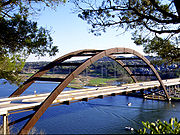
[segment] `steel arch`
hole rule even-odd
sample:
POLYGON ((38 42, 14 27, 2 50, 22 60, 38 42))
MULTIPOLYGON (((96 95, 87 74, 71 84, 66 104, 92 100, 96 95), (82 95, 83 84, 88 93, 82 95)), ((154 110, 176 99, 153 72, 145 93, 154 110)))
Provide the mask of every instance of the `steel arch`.
MULTIPOLYGON (((84 50, 80 50, 69 53, 55 60, 47 65, 41 69, 27 80, 27 81, 24 82, 22 86, 21 86, 8 97, 16 97, 21 95, 31 84, 35 82, 35 79, 34 78, 40 77, 44 74, 46 73, 52 68, 58 64, 66 60, 78 55, 79 54, 83 54, 83 52, 100 52, 105 50, 98 50, 90 49, 86 49, 84 50)), ((120 60, 116 61, 114 56, 109 55, 108 57, 114 60, 124 68, 136 84, 138 82, 135 76, 131 76, 132 74, 132 73, 128 67, 124 67, 125 64, 120 60)))
MULTIPOLYGON (((37 110, 35 111, 33 115, 27 122, 20 131, 19 134, 27 134, 29 131, 35 124, 43 114, 56 98, 73 79, 78 75, 87 67, 92 64, 96 61, 106 56, 114 60, 115 60, 123 67, 124 63, 122 61, 118 60, 116 60, 114 54, 132 54, 138 57, 146 63, 151 69, 157 78, 159 82, 165 93, 167 99, 170 99, 165 87, 159 75, 154 67, 150 63, 148 59, 147 59, 142 55, 136 51, 128 48, 111 48, 113 49, 101 50, 93 50, 89 49, 85 50, 81 50, 70 53, 63 56, 50 63, 31 77, 24 83, 22 87, 18 88, 14 93, 9 96, 11 97, 18 96, 24 92, 35 80, 35 78, 42 76, 45 73, 50 69, 57 65, 57 64, 62 63, 62 62, 75 56, 92 56, 84 62, 79 66, 63 80, 62 81, 50 94, 41 104, 37 110)), ((125 69, 135 82, 137 82, 136 78, 132 74, 132 73, 128 67, 125 68, 125 69)))
POLYGON ((133 75, 131 74, 133 74, 129 68, 127 67, 125 67, 125 63, 122 62, 124 61, 118 60, 115 59, 117 58, 111 55, 108 56, 108 57, 115 61, 123 67, 133 80, 136 84, 138 82, 135 76, 133 75))

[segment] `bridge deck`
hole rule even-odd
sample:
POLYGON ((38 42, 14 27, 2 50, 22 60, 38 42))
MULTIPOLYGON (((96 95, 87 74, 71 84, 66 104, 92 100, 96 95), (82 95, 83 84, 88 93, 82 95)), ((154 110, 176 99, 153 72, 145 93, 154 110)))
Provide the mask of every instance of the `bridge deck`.
MULTIPOLYGON (((136 91, 145 90, 149 88, 159 87, 160 86, 158 81, 148 81, 150 82, 145 82, 129 84, 125 84, 121 86, 117 86, 101 87, 96 88, 84 89, 68 91, 63 91, 54 101, 52 105, 65 103, 63 102, 78 101, 84 99, 95 98, 101 96, 105 96, 115 94, 120 94, 124 92, 129 92, 136 91)), ((32 109, 37 106, 41 104, 46 98, 50 93, 44 93, 46 94, 41 94, 24 96, 9 98, 4 98, 0 99, 0 115, 4 115, 8 113, 10 113, 14 111, 18 111, 26 109, 32 109)), ((163 80, 165 86, 169 86, 178 85, 180 84, 180 78, 176 79, 173 79, 163 80)))

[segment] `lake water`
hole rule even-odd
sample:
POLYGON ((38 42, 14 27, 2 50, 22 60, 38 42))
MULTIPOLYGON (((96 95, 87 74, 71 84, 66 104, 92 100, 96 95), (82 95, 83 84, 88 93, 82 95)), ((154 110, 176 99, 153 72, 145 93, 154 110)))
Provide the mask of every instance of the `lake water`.
MULTIPOLYGON (((176 102, 170 103, 162 101, 145 100, 141 98, 135 97, 131 97, 120 95, 116 96, 106 97, 103 99, 97 99, 91 100, 87 102, 81 102, 75 103, 68 105, 64 105, 53 107, 48 108, 47 110, 36 124, 35 128, 38 132, 42 131, 46 134, 128 134, 131 132, 124 129, 128 126, 138 129, 142 127, 141 121, 154 121, 158 119, 163 120, 168 120, 172 117, 177 117, 180 121, 180 103, 176 102), (126 106, 129 102, 133 104, 130 106, 126 106)), ((34 90, 38 93, 42 93, 49 92, 58 85, 56 84, 35 84, 28 89, 24 94, 33 94, 34 90)), ((8 84, 0 85, 1 92, 0 97, 7 97, 18 87, 8 84)), ((31 112, 22 113, 9 116, 9 120, 12 121, 16 119, 20 116, 25 116, 28 114, 33 113, 31 112)), ((13 133, 17 132, 22 126, 23 122, 13 125, 13 133)))

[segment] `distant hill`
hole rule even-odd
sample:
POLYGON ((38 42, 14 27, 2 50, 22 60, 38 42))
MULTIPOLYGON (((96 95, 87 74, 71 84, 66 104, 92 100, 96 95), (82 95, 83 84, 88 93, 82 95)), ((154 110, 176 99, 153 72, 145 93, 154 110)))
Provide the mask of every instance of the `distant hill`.
MULTIPOLYGON (((114 61, 107 57, 105 57, 97 61, 88 68, 81 74, 89 73, 87 74, 91 76, 102 77, 122 76, 127 73, 126 72, 126 71, 114 61)), ((174 78, 180 77, 180 63, 175 63, 168 65, 165 63, 163 63, 162 59, 158 57, 146 56, 145 56, 147 59, 151 61, 158 72, 163 79, 174 78)), ((41 62, 26 62, 26 63, 23 69, 22 73, 34 73, 49 63, 51 62, 48 62, 43 61, 41 62)), ((47 73, 52 74, 67 74, 75 69, 75 67, 61 66, 56 66, 47 73)), ((145 68, 138 68, 134 67, 136 68, 131 68, 132 72, 136 74, 140 73, 143 74, 151 73, 149 69, 145 68)), ((134 65, 143 64, 142 60, 128 60, 124 61, 122 62, 124 62, 128 65, 134 65)), ((81 60, 71 61, 72 62, 81 63, 87 59, 83 59, 85 60, 81 60)), ((122 57, 121 55, 121 58, 125 58, 127 57, 122 57)))

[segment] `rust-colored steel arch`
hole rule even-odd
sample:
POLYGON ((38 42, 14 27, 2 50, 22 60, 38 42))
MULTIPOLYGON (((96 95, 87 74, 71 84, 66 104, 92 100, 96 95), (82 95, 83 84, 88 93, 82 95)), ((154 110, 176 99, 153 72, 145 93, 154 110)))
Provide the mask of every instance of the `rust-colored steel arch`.
POLYGON ((104 50, 98 50, 86 49, 84 50, 80 50, 69 53, 61 57, 60 57, 47 65, 41 69, 27 80, 27 81, 24 82, 22 86, 19 87, 16 91, 12 93, 9 97, 15 97, 21 95, 31 84, 35 82, 35 78, 40 77, 44 74, 46 73, 52 68, 60 63, 64 62, 64 61, 69 59, 73 57, 79 55, 84 53, 82 52, 95 52, 94 54, 96 54, 96 52, 99 52, 104 50))
POLYGON ((136 78, 128 67, 125 67, 125 63, 124 62, 120 60, 116 60, 116 57, 115 57, 111 55, 108 56, 108 57, 115 61, 123 67, 127 72, 136 84, 138 82, 136 78))
MULTIPOLYGON (((90 52, 94 52, 92 54, 92 56, 100 52, 105 51, 103 50, 98 50, 90 49, 86 49, 84 50, 80 50, 69 53, 55 60, 44 67, 32 76, 26 81, 20 86, 22 87, 20 87, 9 96, 10 97, 16 97, 21 95, 31 84, 35 82, 36 79, 40 77, 46 73, 52 68, 60 63, 64 62, 64 61, 73 57, 79 56, 83 55, 81 56, 87 56, 82 54, 85 53, 90 52)), ((135 76, 132 76, 132 73, 128 67, 124 67, 125 64, 120 60, 115 60, 115 57, 111 55, 108 56, 108 57, 114 60, 124 68, 136 84, 138 82, 135 76)))
MULTIPOLYGON (((168 100, 169 98, 169 97, 165 87, 159 75, 155 69, 145 57, 139 53, 131 49, 125 48, 111 48, 113 49, 101 50, 82 50, 73 52, 63 56, 50 63, 34 75, 24 83, 22 87, 18 88, 10 97, 18 96, 24 92, 35 80, 42 80, 45 78, 39 78, 50 69, 57 65, 57 64, 61 64, 66 60, 72 58, 70 57, 83 56, 92 56, 84 62, 80 64, 77 68, 64 79, 54 79, 55 81, 59 81, 61 82, 50 94, 41 104, 37 110, 36 110, 32 116, 23 127, 20 131, 19 134, 27 134, 30 130, 35 124, 43 114, 56 98, 72 80, 76 77, 87 67, 92 64, 96 61, 104 57, 105 56, 109 57, 117 61, 119 64, 124 65, 123 61, 117 60, 114 58, 116 57, 112 55, 117 54, 126 54, 126 53, 135 55, 144 61, 151 69, 153 71, 159 82, 164 91, 167 98, 168 100)), ((131 76, 133 78, 132 72, 127 68, 126 69, 126 70, 131 76)), ((132 79, 136 82, 137 81, 135 77, 132 79)))

